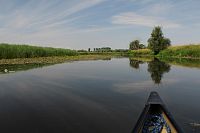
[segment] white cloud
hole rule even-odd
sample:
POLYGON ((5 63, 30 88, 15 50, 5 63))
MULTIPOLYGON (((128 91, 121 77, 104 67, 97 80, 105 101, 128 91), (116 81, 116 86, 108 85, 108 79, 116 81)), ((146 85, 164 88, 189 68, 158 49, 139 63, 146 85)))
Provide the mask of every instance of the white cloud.
POLYGON ((173 80, 172 78, 170 79, 164 78, 166 79, 162 79, 162 83, 158 85, 154 84, 155 83, 151 80, 147 80, 138 82, 133 82, 121 83, 117 83, 113 85, 114 90, 113 88, 113 90, 120 93, 131 94, 129 93, 134 93, 147 90, 154 89, 162 85, 164 86, 167 85, 172 85, 178 82, 179 82, 179 80, 174 78, 173 80))
POLYGON ((36 1, 32 0, 19 5, 15 5, 16 8, 13 7, 13 4, 7 4, 13 2, 5 2, 0 5, 1 9, 0 10, 1 11, 3 7, 11 11, 4 14, 0 11, 0 42, 17 43, 26 43, 30 44, 31 43, 35 44, 36 43, 40 44, 44 46, 50 46, 51 43, 53 47, 56 47, 56 44, 62 44, 58 46, 59 47, 67 47, 65 43, 70 43, 68 37, 65 35, 71 34, 71 32, 77 31, 76 26, 77 25, 73 25, 73 22, 88 16, 91 13, 75 15, 77 12, 77 14, 84 10, 86 10, 101 3, 106 0, 79 0, 73 1, 51 0, 53 1, 45 0, 36 1))
POLYGON ((45 27, 59 26, 59 24, 67 23, 68 22, 72 20, 74 18, 70 18, 69 16, 96 5, 106 0, 86 0, 80 1, 70 4, 71 3, 65 1, 58 5, 56 6, 54 10, 54 6, 58 0, 54 1, 50 1, 50 2, 44 0, 39 2, 31 1, 27 3, 18 9, 13 12, 12 13, 0 18, 2 21, 6 20, 7 22, 6 27, 8 28, 21 29, 30 28, 39 29, 45 27), (34 7, 38 9, 36 10, 29 10, 34 7))
POLYGON ((0 42, 36 44, 44 46, 62 47, 81 48, 96 46, 101 46, 102 42, 105 38, 111 42, 110 45, 115 48, 119 47, 126 48, 128 42, 135 36, 141 38, 145 43, 149 36, 149 28, 145 27, 152 27, 157 25, 161 25, 165 28, 172 28, 164 30, 166 35, 170 37, 173 42, 178 43, 199 42, 198 31, 199 24, 195 24, 199 21, 199 1, 192 2, 184 1, 176 1, 176 2, 168 0, 159 1, 151 0, 116 0, 112 1, 106 0, 36 0, 23 1, 17 0, 12 1, 4 0, 0 0, 0 42), (184 32, 186 28, 190 29, 190 37, 184 32), (138 29, 134 31, 130 31, 129 28, 138 29))
POLYGON ((58 21, 59 21, 73 14, 79 12, 83 10, 91 7, 101 3, 102 2, 106 0, 83 0, 85 1, 81 1, 75 5, 70 8, 66 8, 64 11, 60 12, 59 11, 52 15, 48 16, 48 18, 47 19, 43 19, 42 17, 42 21, 40 21, 30 24, 33 25, 43 24, 50 23, 52 26, 52 23, 58 23, 58 21))
POLYGON ((118 15, 112 17, 112 22, 113 24, 130 25, 139 25, 143 26, 152 27, 159 25, 164 27, 167 28, 177 28, 181 26, 180 24, 164 19, 165 18, 151 16, 141 15, 134 12, 124 12, 126 13, 122 13, 118 15))
POLYGON ((146 80, 148 81, 144 81, 133 83, 134 82, 122 83, 118 83, 113 85, 114 90, 113 88, 113 90, 120 93, 125 93, 127 94, 134 93, 142 91, 153 88, 154 86, 153 82, 150 80, 146 80))
POLYGON ((145 13, 149 15, 159 16, 160 15, 164 16, 165 15, 171 13, 172 9, 173 9, 174 5, 170 3, 166 3, 160 2, 162 3, 157 3, 151 4, 147 6, 146 7, 139 10, 138 12, 143 13, 145 13))

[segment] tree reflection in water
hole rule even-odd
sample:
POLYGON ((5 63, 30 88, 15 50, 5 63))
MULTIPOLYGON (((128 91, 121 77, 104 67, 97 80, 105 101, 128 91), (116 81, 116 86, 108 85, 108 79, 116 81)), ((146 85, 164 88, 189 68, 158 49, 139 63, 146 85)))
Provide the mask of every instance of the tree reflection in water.
MULTIPOLYGON (((152 61, 148 62, 148 67, 147 69, 148 71, 151 75, 151 77, 155 84, 160 84, 164 73, 168 73, 170 70, 171 65, 170 67, 170 65, 164 62, 159 60, 160 59, 154 58, 152 61)), ((139 69, 141 63, 142 64, 146 62, 144 62, 139 60, 133 59, 129 59, 130 61, 130 66, 135 69, 139 69)))
POLYGON ((132 68, 139 69, 139 65, 144 63, 145 62, 133 59, 129 59, 130 63, 130 65, 132 68))
POLYGON ((155 84, 160 84, 162 78, 164 73, 168 73, 170 70, 171 65, 170 67, 170 65, 164 62, 163 62, 156 58, 153 59, 153 60, 148 63, 148 71, 151 75, 151 77, 155 84))

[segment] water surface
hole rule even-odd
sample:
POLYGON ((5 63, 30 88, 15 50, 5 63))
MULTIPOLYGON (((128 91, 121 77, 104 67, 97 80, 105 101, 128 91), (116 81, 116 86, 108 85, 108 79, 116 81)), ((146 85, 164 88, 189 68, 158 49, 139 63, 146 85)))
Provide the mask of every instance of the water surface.
POLYGON ((176 120, 186 132, 200 132, 200 127, 193 127, 191 123, 200 123, 200 103, 200 69, 197 67, 182 66, 172 65, 156 59, 147 62, 139 60, 124 58, 110 60, 88 61, 80 61, 76 62, 59 64, 50 66, 43 67, 36 65, 36 68, 30 67, 24 71, 18 67, 1 66, 0 83, 0 126, 1 124, 0 132, 7 133, 13 132, 18 133, 80 133, 85 132, 90 133, 129 133, 133 129, 134 125, 138 118, 151 91, 157 91, 176 120), (13 73, 7 73, 3 70, 12 68, 13 73))

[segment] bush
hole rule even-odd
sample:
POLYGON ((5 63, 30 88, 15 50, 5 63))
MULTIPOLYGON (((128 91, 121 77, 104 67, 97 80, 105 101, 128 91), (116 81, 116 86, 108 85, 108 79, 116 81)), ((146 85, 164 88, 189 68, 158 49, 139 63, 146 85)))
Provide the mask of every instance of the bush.
POLYGON ((153 54, 153 52, 149 49, 141 49, 137 50, 130 50, 129 53, 130 56, 152 56, 153 54))

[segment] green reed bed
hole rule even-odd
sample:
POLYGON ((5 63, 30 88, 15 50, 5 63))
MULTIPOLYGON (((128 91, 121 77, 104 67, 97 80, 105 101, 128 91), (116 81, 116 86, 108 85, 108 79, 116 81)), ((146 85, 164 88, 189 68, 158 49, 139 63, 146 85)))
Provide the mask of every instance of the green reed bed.
POLYGON ((158 56, 165 57, 178 57, 193 58, 200 58, 200 45, 185 45, 183 46, 172 46, 160 52, 158 56))
POLYGON ((26 58, 43 57, 60 56, 73 56, 78 54, 77 52, 73 50, 57 48, 45 47, 32 46, 26 45, 18 45, 4 44, 0 44, 0 59, 7 59, 22 58, 26 58))
POLYGON ((140 49, 136 50, 131 50, 128 52, 129 56, 137 56, 135 57, 140 56, 153 56, 153 52, 149 49, 140 49))

